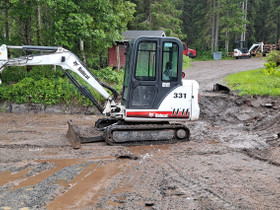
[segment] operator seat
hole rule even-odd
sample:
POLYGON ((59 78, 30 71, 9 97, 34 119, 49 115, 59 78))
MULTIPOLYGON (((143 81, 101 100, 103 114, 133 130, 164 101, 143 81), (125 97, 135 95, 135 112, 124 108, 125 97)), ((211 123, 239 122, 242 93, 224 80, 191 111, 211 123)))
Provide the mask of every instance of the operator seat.
POLYGON ((165 80, 171 80, 172 76, 172 61, 171 63, 170 61, 166 63, 166 67, 164 72, 163 77, 162 79, 165 80))

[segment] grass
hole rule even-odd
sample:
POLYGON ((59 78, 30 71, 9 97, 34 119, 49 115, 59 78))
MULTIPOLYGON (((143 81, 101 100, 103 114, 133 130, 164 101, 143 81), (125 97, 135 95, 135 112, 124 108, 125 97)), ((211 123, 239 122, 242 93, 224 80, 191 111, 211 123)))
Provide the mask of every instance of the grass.
POLYGON ((239 95, 249 95, 251 96, 258 95, 265 96, 263 95, 279 96, 280 94, 280 77, 273 75, 265 75, 263 72, 263 68, 255 70, 241 72, 227 76, 224 80, 231 89, 239 92, 239 95))
MULTIPOLYGON (((199 51, 201 52, 197 52, 197 57, 193 60, 196 61, 210 61, 214 60, 213 57, 213 53, 210 51, 199 51)), ((235 59, 235 57, 225 56, 225 52, 224 51, 220 51, 222 52, 222 60, 231 60, 235 59)))
POLYGON ((184 55, 183 58, 183 70, 184 70, 191 67, 192 58, 189 57, 184 55))

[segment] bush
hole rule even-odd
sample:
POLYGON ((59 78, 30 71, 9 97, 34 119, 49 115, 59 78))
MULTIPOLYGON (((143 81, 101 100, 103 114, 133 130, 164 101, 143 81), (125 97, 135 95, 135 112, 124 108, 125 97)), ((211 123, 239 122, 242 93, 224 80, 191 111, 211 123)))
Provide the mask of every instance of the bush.
POLYGON ((26 69, 27 68, 19 67, 7 67, 0 75, 0 77, 3 83, 11 83, 18 82, 25 78, 27 74, 26 69))
POLYGON ((213 56, 212 52, 208 50, 209 51, 202 51, 197 55, 198 56, 194 59, 202 61, 206 61, 213 60, 213 56))
POLYGON ((265 65, 265 69, 264 67, 263 72, 265 75, 272 75, 280 77, 280 52, 278 51, 271 51, 271 52, 266 59, 267 62, 263 65, 265 65))
POLYGON ((108 67, 98 70, 92 70, 93 74, 100 80, 111 86, 119 92, 123 87, 122 85, 123 85, 124 74, 124 70, 122 69, 118 72, 117 70, 113 70, 112 67, 108 67))
POLYGON ((67 104, 73 103, 78 104, 85 104, 85 99, 81 99, 74 87, 72 88, 67 80, 62 78, 58 78, 54 80, 51 80, 47 78, 43 78, 39 80, 36 80, 30 77, 27 77, 19 82, 10 86, 8 85, 4 85, 0 87, 0 99, 2 100, 13 101, 20 104, 23 103, 38 103, 46 105, 58 104, 63 102, 67 104))
POLYGON ((266 60, 269 64, 269 62, 277 64, 275 65, 278 66, 280 65, 280 51, 278 51, 272 50, 268 55, 266 58, 266 60))
POLYGON ((55 71, 53 66, 35 66, 28 72, 27 73, 26 67, 7 67, 7 69, 5 69, 1 75, 1 79, 3 83, 8 84, 18 82, 25 78, 26 77, 30 77, 36 80, 39 80, 43 78, 47 78, 52 79, 63 76, 63 73, 59 70, 55 71))
POLYGON ((266 75, 274 75, 280 77, 280 66, 278 67, 277 68, 276 63, 270 61, 270 62, 264 64, 265 66, 264 70, 263 68, 263 73, 266 75))
MULTIPOLYGON (((3 73, 2 77, 3 83, 0 87, 0 101, 5 101, 3 100, 12 101, 18 103, 38 103, 47 105, 51 105, 60 103, 81 105, 85 106, 92 105, 91 101, 83 96, 74 85, 73 86, 59 69, 57 71, 53 71, 53 67, 38 67, 40 66, 32 68, 30 72, 26 73, 26 68, 13 68, 4 70, 5 74, 3 73)), ((94 74, 104 82, 114 87, 118 91, 120 91, 122 87, 123 75, 123 71, 117 72, 110 68, 106 68, 98 71, 94 71, 94 74)), ((74 75, 80 83, 90 89, 96 100, 100 103, 104 100, 100 94, 98 93, 79 77, 74 75)))
POLYGON ((189 57, 184 55, 183 58, 183 70, 184 70, 191 67, 192 58, 189 57))

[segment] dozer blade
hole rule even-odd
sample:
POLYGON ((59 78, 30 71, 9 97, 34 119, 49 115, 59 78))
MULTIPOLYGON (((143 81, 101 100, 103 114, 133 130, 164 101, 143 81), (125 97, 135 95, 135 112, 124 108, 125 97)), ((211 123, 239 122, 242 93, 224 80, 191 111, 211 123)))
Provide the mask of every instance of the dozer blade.
POLYGON ((78 149, 80 148, 82 143, 90 143, 104 141, 103 136, 103 131, 99 131, 98 129, 93 126, 80 126, 76 124, 74 124, 72 120, 69 120, 68 122, 68 126, 67 137, 70 141, 71 145, 73 148, 74 149, 78 149))

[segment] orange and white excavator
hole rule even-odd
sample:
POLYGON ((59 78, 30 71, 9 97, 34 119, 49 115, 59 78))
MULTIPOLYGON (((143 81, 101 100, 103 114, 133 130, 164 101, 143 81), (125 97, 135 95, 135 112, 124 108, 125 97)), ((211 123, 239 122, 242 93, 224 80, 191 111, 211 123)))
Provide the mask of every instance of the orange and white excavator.
MULTIPOLYGON (((127 55, 122 95, 120 104, 115 102, 118 94, 113 88, 99 81, 85 65, 80 60, 75 54, 61 47, 25 46, 11 46, 3 44, 0 48, 0 73, 5 67, 12 66, 45 65, 54 65, 61 66, 64 73, 75 86, 79 89, 82 94, 90 99, 97 108, 105 117, 98 120, 95 124, 95 129, 101 131, 101 135, 97 138, 105 140, 109 145, 129 145, 150 144, 171 143, 189 140, 190 131, 182 121, 197 120, 200 112, 198 103, 199 91, 199 86, 197 82, 193 80, 183 80, 182 67, 183 47, 181 41, 176 38, 168 37, 140 37, 130 42, 127 48, 127 55), (106 100, 104 107, 97 103, 90 91, 79 83, 71 73, 75 73, 103 96, 106 100), (9 58, 8 54, 8 50, 21 49, 32 53, 26 56, 15 58, 9 58), (112 96, 108 93, 107 89, 112 92, 112 96), (35 55, 34 52, 41 52, 35 55)), ((74 142, 81 141, 76 131, 71 128, 71 123, 69 123, 68 137, 74 142)))

